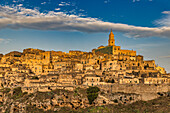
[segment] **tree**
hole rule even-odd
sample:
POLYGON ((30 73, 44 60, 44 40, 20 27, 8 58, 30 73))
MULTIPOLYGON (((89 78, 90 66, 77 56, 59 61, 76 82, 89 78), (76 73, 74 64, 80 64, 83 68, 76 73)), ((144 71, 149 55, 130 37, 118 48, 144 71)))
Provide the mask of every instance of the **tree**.
POLYGON ((96 87, 89 87, 87 90, 87 96, 90 104, 92 104, 94 100, 98 97, 98 92, 101 90, 99 88, 95 86, 96 87))

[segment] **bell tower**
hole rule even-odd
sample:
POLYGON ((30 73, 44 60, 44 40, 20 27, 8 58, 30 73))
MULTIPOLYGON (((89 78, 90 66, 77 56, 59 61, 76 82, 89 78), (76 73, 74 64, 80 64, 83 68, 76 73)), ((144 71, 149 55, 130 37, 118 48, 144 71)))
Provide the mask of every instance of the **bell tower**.
POLYGON ((115 46, 115 42, 114 35, 112 31, 112 29, 109 35, 108 46, 115 46))

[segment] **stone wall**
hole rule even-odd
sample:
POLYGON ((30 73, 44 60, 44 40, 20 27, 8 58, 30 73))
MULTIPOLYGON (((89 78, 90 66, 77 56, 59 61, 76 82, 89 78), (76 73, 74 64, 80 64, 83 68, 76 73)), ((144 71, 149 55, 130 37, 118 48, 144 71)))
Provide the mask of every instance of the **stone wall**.
POLYGON ((101 90, 109 93, 121 92, 128 93, 133 93, 141 95, 141 100, 147 101, 148 100, 154 99, 160 96, 161 95, 156 94, 159 92, 166 92, 170 91, 170 86, 166 84, 158 85, 146 85, 142 84, 126 85, 117 84, 114 84, 110 85, 102 85, 98 86, 101 90))

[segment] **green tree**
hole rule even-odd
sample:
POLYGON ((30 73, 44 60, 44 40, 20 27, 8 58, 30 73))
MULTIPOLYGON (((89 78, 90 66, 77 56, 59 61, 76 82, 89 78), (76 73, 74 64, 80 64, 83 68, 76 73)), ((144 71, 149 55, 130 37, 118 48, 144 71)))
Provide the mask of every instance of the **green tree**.
POLYGON ((92 104, 92 103, 98 96, 98 92, 101 90, 99 88, 95 86, 96 87, 89 87, 87 90, 87 96, 90 104, 92 104))

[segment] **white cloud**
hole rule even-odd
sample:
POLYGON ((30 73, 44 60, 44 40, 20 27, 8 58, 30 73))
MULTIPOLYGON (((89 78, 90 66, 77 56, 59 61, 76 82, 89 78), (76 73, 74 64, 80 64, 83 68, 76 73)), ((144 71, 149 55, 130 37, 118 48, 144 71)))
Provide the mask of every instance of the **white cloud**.
POLYGON ((16 3, 19 2, 24 2, 24 0, 13 0, 12 2, 16 3))
POLYGON ((15 7, 4 6, 0 6, 0 17, 4 17, 0 19, 0 29, 7 28, 15 29, 24 28, 42 30, 66 30, 70 31, 91 32, 91 33, 98 32, 107 32, 111 29, 115 32, 120 32, 125 34, 126 36, 131 37, 139 38, 144 37, 166 37, 170 38, 170 27, 168 26, 157 27, 153 28, 149 27, 143 27, 130 25, 118 23, 105 22, 96 18, 92 18, 88 17, 84 18, 76 15, 69 15, 65 13, 61 12, 58 12, 50 11, 47 13, 42 13, 37 10, 39 9, 28 9, 21 7, 19 9, 15 7))
POLYGON ((170 11, 163 11, 162 14, 170 14, 170 11))
POLYGON ((64 4, 57 4, 60 6, 64 6, 64 4))
POLYGON ((170 11, 166 11, 166 13, 164 10, 164 14, 167 14, 164 18, 160 19, 155 21, 156 24, 162 26, 170 27, 170 15, 170 11), (168 13, 169 13, 169 14, 168 14, 168 13))
POLYGON ((47 3, 45 2, 40 3, 43 5, 47 3))
POLYGON ((23 6, 23 4, 18 4, 20 5, 16 5, 19 7, 23 6))
POLYGON ((57 9, 57 11, 61 9, 59 8, 55 8, 56 11, 57 9))
POLYGON ((70 2, 66 3, 67 2, 61 2, 61 3, 57 5, 62 6, 70 6, 70 2))

